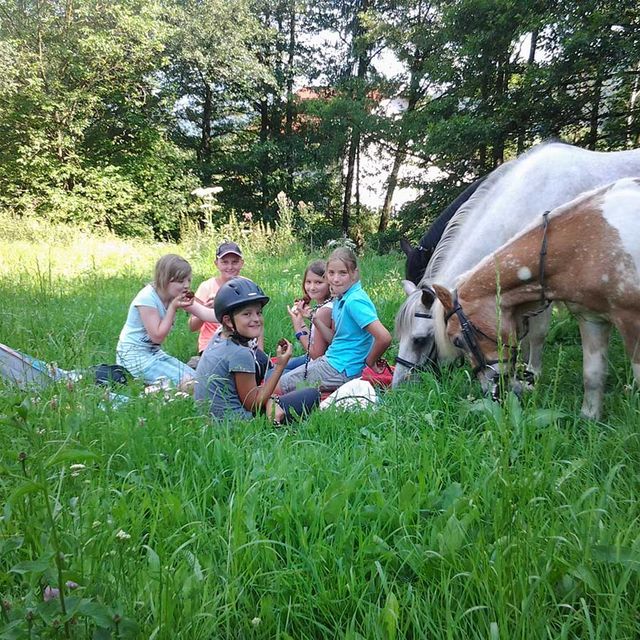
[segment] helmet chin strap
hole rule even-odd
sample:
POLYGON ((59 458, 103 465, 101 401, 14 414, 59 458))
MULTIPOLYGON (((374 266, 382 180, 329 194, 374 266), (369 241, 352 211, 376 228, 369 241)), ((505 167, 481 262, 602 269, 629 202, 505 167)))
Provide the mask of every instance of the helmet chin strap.
POLYGON ((233 341, 244 346, 248 346, 250 339, 243 336, 234 331, 230 336, 233 341))
POLYGON ((244 336, 238 333, 235 321, 233 315, 229 315, 230 320, 233 330, 230 337, 234 342, 243 346, 248 346, 251 339, 244 336))

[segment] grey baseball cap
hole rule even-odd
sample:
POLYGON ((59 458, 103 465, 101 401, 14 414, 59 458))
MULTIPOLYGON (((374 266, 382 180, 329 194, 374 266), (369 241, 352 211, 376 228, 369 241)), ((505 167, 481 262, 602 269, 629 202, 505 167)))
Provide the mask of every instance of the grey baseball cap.
POLYGON ((242 252, 238 244, 231 242, 225 242, 220 244, 216 252, 216 259, 222 258, 226 255, 231 254, 235 254, 242 258, 242 252))

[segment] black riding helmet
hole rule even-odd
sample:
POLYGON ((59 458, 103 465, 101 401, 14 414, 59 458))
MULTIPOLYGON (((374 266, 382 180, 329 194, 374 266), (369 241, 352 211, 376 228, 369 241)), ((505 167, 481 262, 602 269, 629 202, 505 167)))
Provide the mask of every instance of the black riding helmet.
POLYGON ((259 286, 249 279, 242 277, 234 277, 222 285, 215 296, 214 305, 214 311, 217 319, 220 323, 224 315, 231 315, 234 310, 249 304, 259 303, 263 306, 269 302, 269 298, 259 286))

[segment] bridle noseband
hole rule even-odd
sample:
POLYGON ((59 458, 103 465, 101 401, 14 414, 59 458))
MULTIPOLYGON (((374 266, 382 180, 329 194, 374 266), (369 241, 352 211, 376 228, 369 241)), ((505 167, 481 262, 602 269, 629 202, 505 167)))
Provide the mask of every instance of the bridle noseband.
POLYGON ((493 365, 500 364, 507 362, 511 363, 512 359, 506 360, 488 360, 479 346, 477 336, 479 335, 498 345, 497 341, 485 333, 475 325, 465 314, 459 301, 457 290, 453 291, 453 307, 444 317, 445 323, 445 327, 451 317, 455 314, 460 322, 463 337, 468 348, 478 363, 473 370, 474 375, 487 368, 491 369, 497 374, 499 373, 493 365))
MULTIPOLYGON (((411 371, 426 371, 430 369, 426 364, 414 363, 399 356, 396 356, 395 360, 396 364, 399 364, 407 368, 411 371)), ((426 312, 415 312, 413 317, 420 318, 433 319, 432 313, 426 312)), ((432 356, 434 349, 437 353, 437 350, 434 343, 434 348, 429 355, 428 360, 435 367, 437 367, 437 361, 430 357, 432 356)))

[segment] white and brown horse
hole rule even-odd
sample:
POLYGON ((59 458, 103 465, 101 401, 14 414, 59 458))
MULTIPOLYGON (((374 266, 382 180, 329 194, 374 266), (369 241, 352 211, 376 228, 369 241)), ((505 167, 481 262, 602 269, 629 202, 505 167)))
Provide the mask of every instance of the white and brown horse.
MULTIPOLYGON (((534 221, 546 210, 550 210, 570 201, 585 191, 603 186, 621 178, 640 176, 640 150, 612 152, 595 152, 559 143, 548 143, 533 148, 525 154, 495 170, 451 219, 418 286, 408 281, 403 282, 407 297, 396 316, 396 334, 399 344, 393 386, 397 386, 416 371, 446 361, 451 351, 438 352, 431 309, 435 299, 432 282, 452 288, 458 277, 534 221)), ((527 339, 530 343, 529 368, 534 373, 540 372, 542 347, 549 316, 547 312, 531 320, 527 339)))
POLYGON ((517 346, 525 319, 553 301, 563 301, 578 318, 583 350, 584 397, 581 412, 588 418, 598 418, 601 414, 607 365, 606 358, 611 325, 619 330, 631 361, 636 382, 640 384, 640 178, 625 178, 605 187, 587 193, 545 215, 540 223, 525 230, 483 260, 473 269, 460 277, 453 292, 437 284, 433 286, 438 299, 433 311, 440 342, 463 349, 471 358, 485 390, 499 374, 511 369, 510 351, 517 346))

